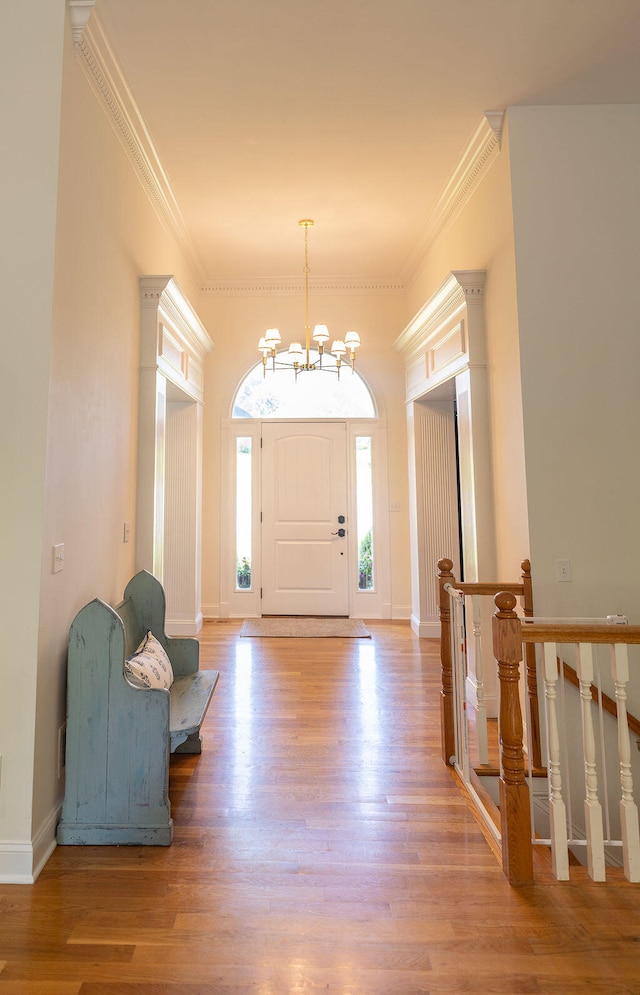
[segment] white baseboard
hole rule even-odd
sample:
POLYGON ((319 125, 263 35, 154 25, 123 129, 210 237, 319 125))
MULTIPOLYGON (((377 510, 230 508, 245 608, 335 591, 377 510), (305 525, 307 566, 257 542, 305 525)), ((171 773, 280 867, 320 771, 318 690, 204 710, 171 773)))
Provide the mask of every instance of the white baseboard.
POLYGON ((205 620, 221 618, 220 604, 208 604, 202 606, 202 615, 205 620))
MULTIPOLYGON (((465 690, 467 703, 472 707, 477 710, 478 705, 477 690, 477 686, 476 682, 472 677, 468 676, 466 680, 466 688, 465 690)), ((495 718, 498 714, 498 700, 496 695, 492 694, 487 694, 485 691, 484 698, 485 713, 488 718, 495 718)))
POLYGON ((440 622, 422 622, 412 614, 410 617, 412 631, 420 638, 429 638, 440 639, 440 622))
POLYGON ((56 827, 60 817, 60 808, 55 808, 44 821, 33 841, 28 842, 20 841, 0 841, 0 884, 33 884, 36 880, 57 845, 55 837, 56 827))
POLYGON ((203 614, 199 613, 194 620, 178 620, 166 619, 165 624, 165 630, 168 636, 197 636, 202 629, 203 619, 203 614))
POLYGON ((411 605, 393 605, 389 615, 383 615, 382 618, 386 617, 395 620, 409 620, 411 617, 411 605))

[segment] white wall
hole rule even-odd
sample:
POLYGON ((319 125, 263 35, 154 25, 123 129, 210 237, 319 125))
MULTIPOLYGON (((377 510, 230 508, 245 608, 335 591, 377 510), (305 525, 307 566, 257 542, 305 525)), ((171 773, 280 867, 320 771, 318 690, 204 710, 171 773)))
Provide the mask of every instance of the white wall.
MULTIPOLYGON (((31 840, 31 792, 34 757, 35 699, 47 409, 55 234, 57 171, 62 70, 63 3, 37 0, 32 4, 5 4, 0 15, 0 125, 4 138, 0 169, 1 264, 3 385, 0 394, 0 500, 2 509, 1 542, 4 566, 0 580, 0 666, 2 690, 0 694, 0 877, 12 866, 13 854, 7 854, 6 844, 23 843, 31 840)), ((19 870, 31 863, 29 853, 23 862, 18 857, 19 870)))
MULTIPOLYGON (((216 343, 215 358, 207 364, 205 388, 204 435, 203 595, 205 614, 216 615, 219 607, 220 465, 220 419, 230 416, 227 403, 231 401, 233 389, 260 357, 257 351, 258 339, 268 327, 278 326, 284 342, 304 337, 304 296, 218 296, 211 294, 202 298, 199 307, 201 317, 216 343)), ((331 330, 356 328, 363 342, 357 360, 363 377, 375 385, 383 398, 388 427, 388 460, 389 502, 399 502, 400 511, 389 514, 390 529, 392 605, 408 616, 411 604, 409 562, 406 429, 404 405, 404 367, 392 345, 402 326, 402 300, 397 294, 314 295, 310 289, 311 324, 324 320, 331 330)))
POLYGON ((640 106, 517 107, 509 111, 514 222, 531 551, 537 613, 590 615, 622 612, 639 621, 637 566, 640 561, 640 531, 637 524, 640 489, 638 378, 640 367, 640 331, 635 296, 640 255, 640 200, 637 193, 637 164, 640 158, 640 106), (556 582, 555 559, 571 560, 572 583, 556 582))
POLYGON ((496 578, 485 578, 512 581, 519 580, 521 560, 529 555, 521 399, 520 373, 509 159, 509 137, 506 131, 502 139, 502 150, 451 226, 443 232, 431 247, 407 289, 406 318, 411 318, 434 293, 452 270, 486 270, 485 297, 485 323, 492 450, 492 488, 494 505, 496 578))
POLYGON ((3 132, 12 136, 0 164, 8 230, 17 234, 2 262, 10 290, 5 291, 3 354, 6 363, 2 399, 2 428, 3 492, 5 566, 2 597, 4 623, 0 628, 0 755, 0 876, 36 869, 51 842, 64 784, 57 771, 58 731, 65 719, 66 654, 69 626, 78 608, 95 596, 117 603, 134 568, 138 374, 140 314, 138 276, 150 273, 173 273, 188 297, 197 293, 180 252, 161 224, 74 55, 64 4, 38 0, 37 9, 14 4, 0 15, 2 42, 7 41, 12 107, 3 132), (52 546, 65 544, 65 569, 52 575, 52 546), (130 542, 123 543, 123 522, 131 522, 130 542))

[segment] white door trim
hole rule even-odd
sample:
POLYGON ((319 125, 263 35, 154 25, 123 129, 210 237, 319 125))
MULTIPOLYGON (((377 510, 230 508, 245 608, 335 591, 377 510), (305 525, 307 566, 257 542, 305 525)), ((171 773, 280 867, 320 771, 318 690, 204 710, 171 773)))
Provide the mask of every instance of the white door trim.
MULTIPOLYGON (((239 618, 260 617, 261 562, 259 504, 261 489, 261 462, 259 453, 262 419, 234 419, 226 417, 221 427, 220 556, 220 605, 203 605, 204 617, 239 618), (252 439, 253 513, 252 588, 246 591, 237 591, 235 583, 235 462, 236 440, 239 436, 252 439)), ((381 417, 373 419, 325 419, 347 423, 348 518, 355 522, 356 509, 355 488, 355 440, 357 436, 368 436, 372 438, 373 480, 373 514, 375 550, 375 589, 371 591, 358 591, 357 568, 358 556, 356 530, 348 532, 350 573, 349 584, 349 610, 352 617, 379 619, 394 617, 391 601, 391 584, 386 419, 381 417)), ((278 419, 294 424, 324 420, 323 419, 278 419)))

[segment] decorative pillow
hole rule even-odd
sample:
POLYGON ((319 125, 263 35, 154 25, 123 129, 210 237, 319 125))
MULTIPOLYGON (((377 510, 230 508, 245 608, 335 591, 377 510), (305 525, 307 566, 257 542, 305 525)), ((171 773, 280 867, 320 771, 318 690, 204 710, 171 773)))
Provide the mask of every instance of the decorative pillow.
POLYGON ((160 643, 149 630, 134 654, 124 664, 125 673, 132 683, 143 688, 160 688, 169 689, 174 680, 171 661, 160 643))

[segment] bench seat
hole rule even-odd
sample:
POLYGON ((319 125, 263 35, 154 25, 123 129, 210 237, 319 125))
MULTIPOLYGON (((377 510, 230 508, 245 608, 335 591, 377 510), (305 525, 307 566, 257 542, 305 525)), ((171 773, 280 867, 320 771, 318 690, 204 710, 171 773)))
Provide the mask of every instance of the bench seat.
POLYGON ((179 749, 183 744, 199 733, 220 673, 212 671, 197 671, 196 673, 175 679, 170 689, 170 716, 169 720, 170 742, 170 752, 195 752, 179 749))
POLYGON ((96 598, 77 613, 70 629, 67 692, 66 782, 62 816, 56 832, 59 844, 169 845, 174 834, 168 790, 170 753, 201 753, 200 731, 220 674, 215 670, 199 670, 199 644, 195 638, 168 638, 164 632, 165 616, 164 591, 157 579, 143 570, 128 583, 123 602, 115 608, 96 598), (175 678, 170 689, 136 687, 125 676, 124 664, 150 630, 168 654, 175 678))

